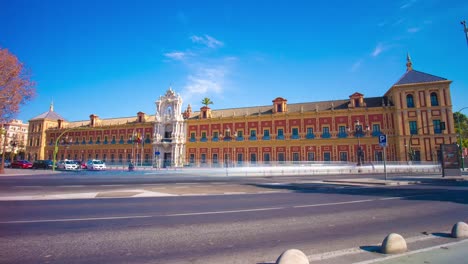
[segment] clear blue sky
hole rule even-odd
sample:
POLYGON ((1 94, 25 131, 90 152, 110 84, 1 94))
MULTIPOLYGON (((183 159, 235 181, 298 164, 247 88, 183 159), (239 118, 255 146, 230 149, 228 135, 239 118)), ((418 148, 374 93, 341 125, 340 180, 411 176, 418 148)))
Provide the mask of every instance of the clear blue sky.
POLYGON ((78 1, 18 0, 0 0, 1 17, 0 46, 8 49, 27 65, 37 83, 37 97, 23 108, 17 118, 26 121, 48 110, 49 104, 53 100, 56 111, 69 121, 88 120, 90 114, 96 114, 103 118, 135 116, 138 111, 155 114, 155 102, 170 86, 184 97, 184 108, 191 103, 193 110, 199 110, 203 96, 210 97, 214 103, 211 107, 217 109, 271 104, 273 99, 279 96, 286 98, 289 103, 343 99, 357 91, 368 97, 381 96, 405 73, 406 52, 412 57, 414 69, 452 80, 453 111, 468 106, 468 47, 460 21, 468 18, 468 1, 453 0, 349 1, 295 1, 243 1, 146 1, 86 0, 78 1))

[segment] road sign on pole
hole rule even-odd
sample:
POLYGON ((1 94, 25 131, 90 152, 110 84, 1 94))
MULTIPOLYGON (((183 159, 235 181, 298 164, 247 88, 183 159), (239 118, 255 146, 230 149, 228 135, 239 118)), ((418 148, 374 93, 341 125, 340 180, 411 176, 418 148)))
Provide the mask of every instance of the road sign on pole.
POLYGON ((384 170, 385 180, 387 180, 386 162, 386 155, 387 139, 387 135, 383 134, 381 135, 379 135, 379 144, 382 148, 383 146, 383 154, 384 170))
POLYGON ((387 145, 387 135, 383 134, 381 135, 379 135, 379 145, 382 147, 386 147, 387 145))

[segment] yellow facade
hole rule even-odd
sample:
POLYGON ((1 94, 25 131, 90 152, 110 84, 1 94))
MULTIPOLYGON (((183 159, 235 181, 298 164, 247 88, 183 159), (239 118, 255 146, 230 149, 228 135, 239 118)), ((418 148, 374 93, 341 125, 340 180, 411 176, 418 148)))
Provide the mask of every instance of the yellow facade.
MULTIPOLYGON (((254 164, 272 162, 333 161, 374 163, 382 160, 384 148, 379 145, 379 135, 387 134, 386 158, 392 161, 408 161, 437 162, 441 144, 456 143, 450 92, 450 80, 413 70, 411 60, 407 57, 407 72, 382 96, 368 98, 358 92, 342 100, 288 104, 286 99, 277 96, 269 105, 217 110, 204 106, 197 112, 192 112, 190 104, 183 114, 183 124, 172 126, 181 120, 177 116, 180 112, 181 99, 170 89, 166 95, 179 103, 168 110, 157 109, 157 118, 139 112, 135 117, 103 119, 91 114, 89 121, 68 122, 53 111, 53 107, 47 112, 29 121, 29 139, 26 154, 30 160, 43 159, 52 159, 57 139, 61 136, 58 146, 57 159, 70 159, 85 160, 93 158, 102 159, 109 163, 121 164, 131 160, 155 166, 161 149, 165 149, 164 159, 179 159, 179 151, 183 157, 183 164, 223 166, 227 162, 254 164), (129 138, 140 134, 141 140, 137 146, 129 138), (170 119, 164 119, 171 109, 179 111, 170 119), (171 150, 167 144, 183 144, 171 150), (185 135, 180 136, 179 131, 185 131, 185 135), (164 130, 170 126, 171 130, 164 130)), ((161 164, 176 164, 164 160, 161 164)))

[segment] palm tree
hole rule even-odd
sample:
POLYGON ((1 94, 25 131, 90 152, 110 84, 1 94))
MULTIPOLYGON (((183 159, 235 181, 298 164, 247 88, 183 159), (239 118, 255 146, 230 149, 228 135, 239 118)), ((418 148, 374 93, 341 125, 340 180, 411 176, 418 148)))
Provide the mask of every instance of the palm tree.
POLYGON ((206 97, 200 102, 207 107, 209 107, 207 106, 214 103, 207 97, 206 97))

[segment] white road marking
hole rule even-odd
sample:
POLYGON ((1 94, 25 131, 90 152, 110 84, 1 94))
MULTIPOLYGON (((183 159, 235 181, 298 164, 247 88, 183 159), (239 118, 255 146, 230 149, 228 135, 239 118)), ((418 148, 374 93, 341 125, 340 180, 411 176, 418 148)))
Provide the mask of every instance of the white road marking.
POLYGON ((215 211, 201 212, 189 213, 173 214, 163 215, 167 217, 178 216, 186 216, 201 215, 220 214, 232 213, 251 212, 261 211, 278 210, 284 209, 287 207, 269 207, 271 208, 267 208, 247 209, 242 210, 222 211, 215 211))
POLYGON ((154 216, 150 216, 144 215, 142 216, 126 216, 106 217, 86 218, 78 218, 58 219, 54 219, 34 220, 26 220, 10 221, 0 222, 0 224, 16 224, 21 223, 38 223, 59 222, 64 222, 83 221, 87 221, 104 220, 125 219, 147 218, 155 217, 154 216))
POLYGON ((292 206, 295 208, 314 207, 317 207, 333 205, 349 204, 356 203, 360 203, 367 202, 376 201, 379 199, 367 199, 363 200, 358 200, 352 201, 340 202, 330 203, 314 204, 306 205, 292 206))

